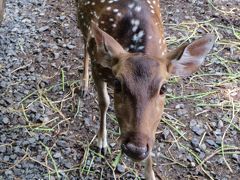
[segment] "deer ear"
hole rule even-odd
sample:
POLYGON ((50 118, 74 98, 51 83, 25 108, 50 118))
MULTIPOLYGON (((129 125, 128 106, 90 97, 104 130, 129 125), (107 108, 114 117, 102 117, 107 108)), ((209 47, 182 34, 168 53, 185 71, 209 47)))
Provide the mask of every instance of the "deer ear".
POLYGON ((209 34, 195 41, 188 45, 186 44, 183 45, 168 54, 167 57, 170 63, 169 62, 168 69, 169 73, 181 76, 188 76, 193 73, 196 72, 203 62, 204 62, 205 58, 212 48, 215 41, 215 36, 210 34, 209 34))
POLYGON ((126 52, 120 44, 112 37, 108 34, 102 30, 94 23, 92 23, 91 28, 96 44, 97 48, 97 52, 100 56, 100 58, 95 60, 97 61, 97 63, 101 64, 103 67, 110 68, 115 64, 116 60, 121 54, 126 53, 126 52))

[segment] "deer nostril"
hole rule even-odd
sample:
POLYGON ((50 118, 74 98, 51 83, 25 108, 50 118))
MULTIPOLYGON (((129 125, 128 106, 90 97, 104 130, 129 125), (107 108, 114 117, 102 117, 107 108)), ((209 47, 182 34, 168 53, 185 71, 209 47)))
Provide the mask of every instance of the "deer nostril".
POLYGON ((149 154, 148 149, 148 147, 146 146, 137 146, 131 143, 126 143, 128 144, 122 144, 122 149, 125 154, 131 158, 135 159, 136 160, 141 160, 145 159, 148 155, 149 154))
POLYGON ((128 143, 126 146, 129 151, 130 149, 130 151, 135 153, 138 154, 143 154, 147 152, 147 147, 146 146, 144 147, 139 147, 131 143, 128 143))

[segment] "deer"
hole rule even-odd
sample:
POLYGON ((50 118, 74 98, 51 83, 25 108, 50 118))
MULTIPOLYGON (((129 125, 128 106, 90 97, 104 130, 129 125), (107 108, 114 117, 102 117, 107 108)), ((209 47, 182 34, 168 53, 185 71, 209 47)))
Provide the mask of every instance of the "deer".
POLYGON ((159 0, 76 0, 77 12, 77 24, 82 33, 84 45, 84 68, 82 84, 82 95, 85 96, 88 90, 89 70, 90 59, 91 61, 92 75, 97 93, 100 113, 100 126, 97 135, 97 145, 100 152, 105 152, 108 146, 107 140, 106 115, 110 102, 107 86, 112 88, 114 92, 114 107, 116 116, 121 132, 119 139, 123 153, 136 162, 145 161, 145 178, 149 180, 156 180, 153 169, 153 161, 151 155, 155 139, 155 134, 163 113, 164 108, 166 85, 169 78, 173 75, 182 77, 186 77, 197 71, 214 45, 215 37, 213 34, 207 34, 200 38, 190 43, 184 43, 177 48, 172 50, 168 50, 164 35, 164 30, 159 0))

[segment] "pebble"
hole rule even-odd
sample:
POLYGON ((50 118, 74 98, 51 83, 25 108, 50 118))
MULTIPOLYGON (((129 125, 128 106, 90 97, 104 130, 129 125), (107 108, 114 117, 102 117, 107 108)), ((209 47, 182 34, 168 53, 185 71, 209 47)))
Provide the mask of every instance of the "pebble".
POLYGON ((0 88, 6 88, 7 86, 7 82, 6 81, 2 81, 1 83, 0 81, 0 88))
POLYGON ((19 169, 14 168, 13 171, 15 176, 21 176, 22 175, 22 171, 23 170, 19 169))
POLYGON ((222 137, 221 136, 217 136, 216 138, 216 142, 215 140, 216 144, 221 145, 222 141, 222 137))
POLYGON ((40 28, 39 27, 38 31, 41 32, 47 31, 50 27, 48 26, 44 26, 40 28))
POLYGON ((216 129, 214 132, 215 135, 217 136, 221 136, 222 134, 222 133, 221 129, 216 129))
POLYGON ((61 153, 60 152, 56 152, 53 156, 54 158, 58 158, 57 159, 62 157, 61 153))
POLYGON ((16 154, 12 154, 11 156, 10 154, 10 159, 14 160, 18 157, 17 156, 16 154))
POLYGON ((191 143, 194 148, 199 147, 199 141, 200 143, 199 139, 195 138, 192 138, 191 143))
POLYGON ((76 49, 76 46, 69 44, 68 43, 66 47, 70 50, 74 49, 75 47, 76 49))
POLYGON ((180 117, 185 115, 188 114, 188 110, 186 109, 178 109, 177 111, 177 115, 180 117))
POLYGON ((225 158, 221 157, 216 161, 220 164, 224 164, 224 159, 225 158))
POLYGON ((208 139, 205 141, 210 145, 215 147, 219 147, 218 146, 215 141, 208 139))
POLYGON ((4 156, 3 159, 3 161, 8 162, 10 158, 9 156, 4 156))
POLYGON ((58 18, 62 21, 65 20, 66 16, 61 16, 58 18))
POLYGON ((218 123, 218 129, 220 129, 224 127, 224 124, 222 120, 219 120, 218 123))
POLYGON ((13 174, 14 173, 10 170, 6 170, 5 173, 6 176, 9 176, 13 174))
POLYGON ((191 167, 196 167, 196 163, 194 162, 189 163, 191 164, 191 167))
POLYGON ((29 138, 28 141, 31 145, 32 144, 36 142, 36 139, 34 138, 29 138))
POLYGON ((232 159, 237 160, 235 161, 240 162, 240 156, 237 154, 233 154, 232 157, 232 159))
POLYGON ((22 151, 22 150, 19 146, 15 146, 17 147, 14 147, 14 152, 17 153, 21 153, 22 151))
POLYGON ((205 151, 207 147, 205 143, 202 143, 200 146, 201 150, 204 151, 205 151))
POLYGON ((116 169, 120 174, 121 172, 121 174, 125 172, 125 167, 123 165, 119 164, 118 164, 116 169))
POLYGON ((210 126, 213 128, 216 128, 217 124, 216 122, 210 122, 210 126))
POLYGON ((186 157, 189 162, 193 162, 194 160, 192 156, 191 155, 187 155, 186 157))
POLYGON ((201 153, 199 155, 200 159, 204 159, 206 156, 207 155, 203 152, 199 152, 201 153))
POLYGON ((65 165, 64 166, 69 169, 71 169, 73 165, 71 164, 73 163, 68 162, 63 164, 65 165))
POLYGON ((0 139, 3 144, 7 138, 5 134, 4 134, 0 136, 0 139))
MULTIPOLYGON (((54 58, 55 60, 59 58, 60 57, 60 53, 56 52, 52 53, 54 54, 54 58)), ((56 64, 54 65, 54 63, 52 63, 53 66, 56 66, 56 64)))
POLYGON ((6 146, 0 146, 0 153, 5 153, 6 151, 6 146))
POLYGON ((9 118, 5 117, 2 119, 3 124, 4 123, 5 124, 9 124, 9 118))
POLYGON ((195 126, 191 128, 193 132, 199 136, 201 136, 205 131, 205 129, 204 129, 198 125, 195 126))
POLYGON ((112 148, 116 146, 116 143, 110 143, 110 147, 112 148))
POLYGON ((193 120, 190 121, 190 128, 191 128, 197 125, 197 121, 193 119, 193 120))
POLYGON ((163 133, 163 138, 166 140, 168 137, 170 133, 170 131, 166 128, 164 129, 162 135, 163 133))
POLYGON ((90 126, 91 124, 91 119, 87 117, 84 118, 84 123, 86 126, 90 126))
POLYGON ((183 104, 178 104, 174 107, 177 109, 182 109, 186 106, 183 104))
POLYGON ((59 140, 58 142, 57 140, 57 145, 61 147, 68 147, 68 143, 67 142, 63 140, 59 140))

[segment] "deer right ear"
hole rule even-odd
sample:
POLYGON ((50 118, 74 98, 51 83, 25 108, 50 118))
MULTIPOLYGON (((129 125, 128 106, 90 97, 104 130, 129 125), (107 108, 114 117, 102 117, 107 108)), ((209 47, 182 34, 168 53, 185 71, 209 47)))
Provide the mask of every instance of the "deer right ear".
POLYGON ((204 62, 205 58, 212 48, 216 38, 215 37, 214 35, 208 34, 201 38, 197 40, 196 40, 189 44, 185 44, 181 46, 167 55, 167 58, 169 61, 168 69, 169 73, 181 76, 188 76, 193 73, 197 71, 197 70, 201 65, 204 62))
POLYGON ((92 23, 91 28, 96 44, 97 48, 97 51, 102 57, 98 59, 96 59, 97 63, 98 63, 102 66, 108 68, 112 68, 113 64, 114 64, 114 60, 118 58, 121 54, 126 53, 126 52, 120 44, 112 37, 108 34, 102 30, 94 23, 92 23))

